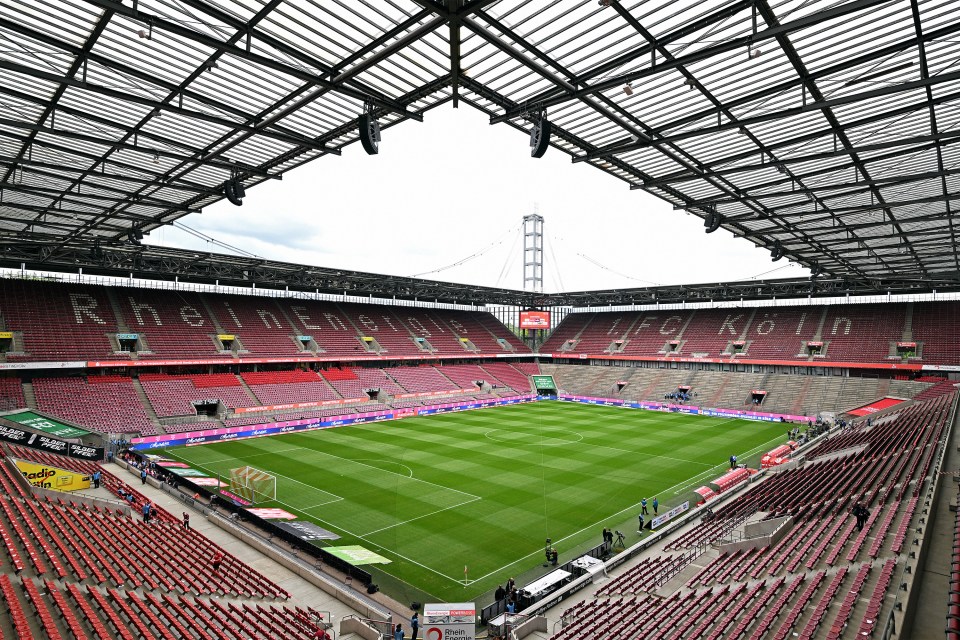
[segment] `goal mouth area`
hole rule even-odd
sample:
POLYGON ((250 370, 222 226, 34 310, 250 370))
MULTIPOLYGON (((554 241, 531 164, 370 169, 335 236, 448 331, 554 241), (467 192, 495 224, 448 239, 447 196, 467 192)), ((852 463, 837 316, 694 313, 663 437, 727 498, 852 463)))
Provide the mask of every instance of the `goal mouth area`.
POLYGON ((230 469, 229 480, 229 490, 238 496, 255 504, 277 500, 276 488, 277 482, 276 476, 265 471, 249 466, 230 469))

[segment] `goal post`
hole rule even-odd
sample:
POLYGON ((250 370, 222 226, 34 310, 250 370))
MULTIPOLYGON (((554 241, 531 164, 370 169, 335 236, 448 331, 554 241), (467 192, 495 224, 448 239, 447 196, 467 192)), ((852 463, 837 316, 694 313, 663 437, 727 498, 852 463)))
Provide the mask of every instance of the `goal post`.
POLYGON ((237 495, 255 504, 277 499, 276 488, 276 476, 250 466, 245 466, 230 470, 229 486, 231 491, 237 495))

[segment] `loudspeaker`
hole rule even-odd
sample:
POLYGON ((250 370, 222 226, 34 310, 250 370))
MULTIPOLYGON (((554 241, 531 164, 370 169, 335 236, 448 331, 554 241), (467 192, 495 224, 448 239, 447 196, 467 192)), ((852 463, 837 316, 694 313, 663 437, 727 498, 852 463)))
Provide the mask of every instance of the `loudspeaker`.
POLYGON ((705 232, 709 234, 714 232, 719 229, 723 221, 723 217, 717 212, 713 211, 707 215, 704 221, 704 225, 706 228, 705 232))
POLYGON ((368 155, 377 155, 380 138, 380 127, 378 122, 368 113, 362 113, 359 118, 359 136, 362 147, 368 155))
POLYGON ((780 241, 776 240, 771 250, 771 258, 773 262, 780 260, 784 254, 782 246, 780 241))
POLYGON ((545 117, 541 117, 539 121, 531 131, 530 138, 531 156, 535 158, 541 158, 544 154, 549 146, 550 139, 552 128, 551 124, 545 117))
POLYGON ((239 191, 237 187, 239 181, 233 178, 231 178, 225 182, 224 187, 224 193, 229 202, 236 206, 242 206, 242 196, 238 193, 244 190, 241 183, 239 191))

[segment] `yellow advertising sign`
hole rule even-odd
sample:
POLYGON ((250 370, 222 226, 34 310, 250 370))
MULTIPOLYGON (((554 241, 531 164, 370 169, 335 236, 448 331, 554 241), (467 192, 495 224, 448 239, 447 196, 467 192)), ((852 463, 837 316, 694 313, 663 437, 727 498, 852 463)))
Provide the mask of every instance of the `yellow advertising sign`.
POLYGON ((235 340, 235 335, 233 334, 219 334, 218 333, 217 338, 222 341, 231 341, 235 340))
POLYGON ((0 339, 12 339, 13 337, 13 332, 11 331, 0 331, 0 339))
POLYGON ((91 484, 89 476, 57 468, 32 463, 17 459, 15 462, 17 467, 30 484, 37 487, 62 491, 72 491, 90 488, 91 484))

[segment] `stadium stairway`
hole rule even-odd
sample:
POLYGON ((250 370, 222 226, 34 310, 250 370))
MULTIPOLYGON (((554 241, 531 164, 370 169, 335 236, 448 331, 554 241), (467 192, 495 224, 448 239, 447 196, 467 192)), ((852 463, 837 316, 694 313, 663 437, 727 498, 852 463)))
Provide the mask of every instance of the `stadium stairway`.
POLYGON ((881 636, 890 614, 896 627, 893 637, 901 638, 910 625, 901 612, 908 609, 901 586, 914 585, 909 601, 922 603, 914 616, 930 626, 917 626, 910 638, 941 638, 947 615, 947 583, 954 554, 955 518, 949 512, 949 502, 957 493, 951 472, 960 462, 957 431, 941 420, 954 401, 945 402, 932 402, 904 409, 897 418, 885 419, 871 429, 839 431, 810 445, 807 465, 775 472, 760 484, 749 483, 734 491, 731 502, 713 504, 717 519, 705 524, 695 517, 627 562, 611 569, 610 578, 588 586, 546 612, 548 633, 530 636, 537 639, 570 640, 586 637, 671 640, 741 638, 784 640, 789 637, 843 639, 881 636), (792 514, 793 526, 782 538, 752 550, 743 544, 742 529, 749 520, 776 514, 792 514), (943 523, 938 526, 928 511, 929 500, 937 498, 926 479, 948 483, 939 498, 943 523), (849 506, 859 499, 872 511, 861 533, 857 531, 849 506), (943 476, 937 460, 945 434, 951 433, 943 476), (940 538, 941 548, 932 550, 921 534, 940 538), (832 451, 846 451, 840 459, 820 459, 832 451), (869 453, 856 453, 856 443, 868 443, 869 453), (719 545, 723 540, 730 544, 725 554, 719 545))
POLYGON ((24 400, 27 408, 35 410, 38 408, 35 392, 32 383, 25 382, 22 384, 24 400))
POLYGON ((241 375, 236 376, 240 383, 240 386, 247 395, 253 400, 254 404, 253 406, 258 406, 262 404, 261 402, 254 392, 249 386, 241 375))
POLYGON ((926 561, 917 574, 919 585, 916 610, 912 626, 912 638, 917 639, 943 637, 946 621, 947 602, 944 594, 948 594, 954 545, 955 519, 951 502, 956 496, 960 470, 960 411, 958 411, 953 427, 951 439, 948 443, 936 501, 931 505, 927 523, 928 547, 926 551, 926 561))
POLYGON ((148 417, 155 423, 159 423, 159 419, 157 414, 149 400, 138 378, 133 378, 132 381, 134 389, 143 406, 148 417))
MULTIPOLYGON (((155 481, 151 478, 147 485, 141 485, 135 472, 123 470, 125 466, 118 461, 106 467, 110 472, 128 482, 135 489, 158 506, 177 516, 189 509, 191 527, 254 569, 290 594, 289 603, 331 613, 335 627, 348 615, 369 618, 302 576, 307 570, 293 571, 252 546, 237 541, 241 531, 248 537, 254 537, 249 530, 243 531, 242 526, 215 515, 205 515, 201 512, 185 506, 177 497, 154 485, 155 481)), ((409 617, 409 609, 380 592, 370 595, 353 588, 345 576, 324 564, 322 568, 322 576, 361 601, 391 612, 394 624, 401 622, 406 628, 409 617)), ((281 542, 261 540, 266 545, 276 552, 285 551, 281 542)), ((351 636, 336 634, 337 640, 344 640, 351 636)))

